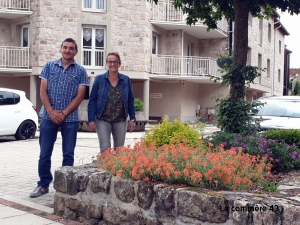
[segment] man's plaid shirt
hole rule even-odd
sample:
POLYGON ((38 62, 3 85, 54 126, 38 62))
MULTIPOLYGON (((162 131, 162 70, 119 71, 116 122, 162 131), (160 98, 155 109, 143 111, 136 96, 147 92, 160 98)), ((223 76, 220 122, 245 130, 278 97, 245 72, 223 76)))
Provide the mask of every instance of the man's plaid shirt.
MULTIPOLYGON (((40 78, 47 81, 47 91, 51 105, 54 110, 64 110, 77 95, 77 90, 79 85, 89 86, 89 82, 87 73, 84 67, 81 66, 74 61, 65 71, 62 64, 61 59, 55 61, 47 62, 42 71, 40 75, 40 78)), ((73 122, 79 120, 78 113, 78 108, 66 117, 65 122, 73 122)), ((42 119, 46 119, 50 120, 50 117, 43 105, 39 114, 42 119)))

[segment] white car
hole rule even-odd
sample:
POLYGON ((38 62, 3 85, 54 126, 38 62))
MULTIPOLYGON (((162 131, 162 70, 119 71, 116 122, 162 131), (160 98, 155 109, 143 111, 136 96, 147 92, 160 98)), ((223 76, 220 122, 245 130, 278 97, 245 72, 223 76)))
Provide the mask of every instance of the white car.
POLYGON ((17 140, 21 140, 30 139, 34 138, 38 125, 38 116, 36 111, 36 107, 28 99, 24 91, 12 89, 4 88, 0 88, 0 136, 9 136, 14 135, 17 140))
POLYGON ((274 96, 270 97, 263 97, 256 100, 265 103, 264 107, 260 107, 257 116, 261 118, 262 121, 260 122, 261 130, 276 129, 300 129, 300 96, 274 96))

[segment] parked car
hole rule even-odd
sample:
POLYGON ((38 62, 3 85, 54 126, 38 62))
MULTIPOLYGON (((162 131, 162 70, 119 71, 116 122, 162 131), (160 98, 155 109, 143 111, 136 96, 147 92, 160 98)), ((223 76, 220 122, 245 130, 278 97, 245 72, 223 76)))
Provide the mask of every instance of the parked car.
POLYGON ((264 106, 260 107, 258 114, 262 121, 260 122, 261 126, 261 130, 274 129, 300 129, 300 96, 273 96, 271 97, 263 97, 258 99, 258 101, 265 103, 264 106))
POLYGON ((30 101, 26 96, 25 92, 20 90, 11 89, 5 88, 0 88, 0 136, 7 136, 14 135, 17 140, 22 140, 34 138, 38 125, 38 116, 36 110, 36 108, 30 101))

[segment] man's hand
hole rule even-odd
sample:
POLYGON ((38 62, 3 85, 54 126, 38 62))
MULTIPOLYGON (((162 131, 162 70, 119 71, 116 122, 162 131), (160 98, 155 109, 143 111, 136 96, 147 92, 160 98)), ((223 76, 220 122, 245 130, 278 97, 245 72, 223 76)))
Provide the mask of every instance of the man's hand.
POLYGON ((90 123, 88 124, 91 131, 96 131, 96 124, 93 120, 92 122, 88 122, 90 123))
POLYGON ((54 123, 59 124, 63 122, 65 118, 65 117, 61 111, 55 110, 53 110, 49 112, 49 115, 51 119, 54 123))
POLYGON ((134 129, 135 127, 135 121, 131 120, 130 119, 128 126, 130 134, 134 129))

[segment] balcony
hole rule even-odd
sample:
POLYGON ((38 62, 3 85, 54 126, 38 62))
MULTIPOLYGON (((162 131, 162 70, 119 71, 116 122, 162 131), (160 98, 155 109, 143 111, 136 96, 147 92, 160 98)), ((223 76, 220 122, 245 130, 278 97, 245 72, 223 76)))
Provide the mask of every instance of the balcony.
POLYGON ((29 48, 27 47, 16 47, 4 46, 0 46, 0 73, 7 73, 16 72, 14 73, 30 72, 32 71, 29 65, 29 48))
POLYGON ((221 75, 219 71, 218 72, 219 68, 215 59, 207 57, 203 57, 191 56, 192 57, 185 56, 183 57, 171 55, 152 55, 152 66, 151 70, 152 76, 157 78, 162 77, 166 78, 171 77, 175 79, 184 76, 187 78, 197 79, 202 79, 209 80, 209 75, 221 78, 221 75))
POLYGON ((1 0, 0 3, 0 18, 9 19, 15 19, 20 18, 25 16, 30 15, 34 12, 30 11, 30 0, 1 0))
POLYGON ((91 49, 83 48, 82 51, 82 65, 86 67, 94 67, 103 68, 105 65, 105 59, 106 61, 105 54, 105 50, 101 49, 89 48, 91 49))
POLYGON ((207 30, 207 26, 200 21, 195 24, 190 26, 186 24, 186 14, 182 14, 182 10, 176 10, 174 6, 172 1, 158 1, 157 6, 154 2, 152 5, 152 17, 151 23, 165 30, 183 30, 184 32, 189 34, 200 39, 223 38, 228 35, 228 24, 227 20, 223 19, 217 23, 217 29, 213 29, 208 32, 207 30))

